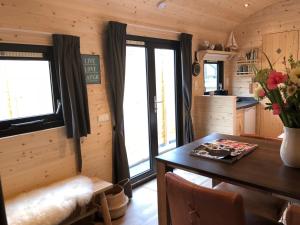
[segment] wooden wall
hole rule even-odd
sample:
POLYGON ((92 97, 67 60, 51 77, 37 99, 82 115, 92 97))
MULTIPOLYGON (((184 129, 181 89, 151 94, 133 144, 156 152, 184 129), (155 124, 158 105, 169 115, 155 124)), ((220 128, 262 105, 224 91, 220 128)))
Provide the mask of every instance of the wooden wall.
POLYGON ((195 138, 203 137, 211 133, 217 132, 218 133, 229 134, 233 135, 236 131, 236 96, 195 96, 195 109, 194 120, 195 138))
POLYGON ((251 86, 250 86, 252 83, 252 78, 249 76, 247 76, 243 77, 239 75, 237 76, 234 75, 234 70, 231 77, 231 91, 232 95, 238 96, 249 97, 253 96, 253 95, 250 91, 251 86))
MULTIPOLYGON (((300 30, 300 20, 299 16, 300 6, 300 2, 297 0, 284 0, 269 6, 255 13, 251 16, 246 19, 234 29, 234 31, 240 50, 242 50, 259 47, 262 51, 263 37, 267 34, 273 34, 280 33, 288 31, 295 31, 300 30)), ((251 96, 251 93, 249 93, 249 85, 251 78, 247 77, 243 78, 237 78, 233 76, 232 90, 233 94, 241 96, 251 96)), ((271 41, 273 46, 276 45, 279 47, 286 49, 284 45, 287 43, 292 44, 293 37, 291 35, 284 40, 277 35, 275 39, 271 41)), ((275 55, 278 57, 271 60, 274 61, 278 60, 279 55, 275 55)), ((282 52, 282 56, 286 52, 282 52)), ((264 40, 269 42, 271 40, 264 40)), ((259 63, 258 66, 262 66, 259 63)))
MULTIPOLYGON (((175 32, 163 31, 166 29, 194 34, 193 49, 197 49, 200 42, 207 40, 220 42, 225 39, 227 33, 208 31, 200 27, 194 28, 175 21, 170 17, 163 19, 163 12, 152 14, 147 1, 132 1, 134 5, 128 6, 124 0, 118 6, 118 1, 72 0, 61 1, 57 0, 33 0, 29 1, 15 0, 2 0, 0 6, 0 42, 25 43, 47 45, 52 45, 51 33, 60 33, 81 36, 81 53, 88 54, 100 54, 101 76, 102 83, 98 85, 88 85, 88 92, 92 132, 88 137, 82 140, 83 164, 83 173, 92 176, 98 176, 108 181, 112 180, 112 165, 111 126, 110 113, 106 88, 105 67, 103 61, 104 55, 103 51, 104 45, 104 33, 107 21, 112 20, 133 24, 142 24, 142 27, 128 25, 128 33, 168 39, 177 39, 179 34, 175 32), (155 29, 149 30, 143 26, 155 27, 155 29)), ((66 139, 64 127, 60 128, 47 130, 0 139, 0 171, 3 181, 5 196, 9 197, 19 192, 28 190, 76 174, 73 141, 66 139)), ((193 79, 194 95, 202 94, 203 88, 203 80, 200 76, 193 79)))
POLYGON ((247 18, 244 22, 237 26, 234 30, 236 37, 237 41, 241 48, 253 48, 258 46, 262 46, 263 35, 265 34, 276 33, 295 30, 300 30, 300 19, 299 15, 300 7, 300 2, 297 0, 283 0, 276 4, 271 5, 247 18))
MULTIPOLYGON (((295 58, 299 58, 299 41, 300 19, 299 15, 300 9, 300 1, 294 0, 285 0, 265 8, 249 17, 234 30, 238 43, 241 49, 255 48, 257 47, 264 51, 270 58, 272 63, 275 63, 275 68, 280 71, 284 71, 284 66, 281 64, 284 56, 289 57, 290 54, 293 54, 295 58), (276 53, 277 48, 281 48, 281 54, 276 53)), ((282 124, 279 118, 272 115, 272 112, 266 111, 264 110, 265 102, 258 105, 257 118, 258 134, 262 136, 272 137, 276 137, 283 132, 282 124)), ((250 82, 249 77, 239 78, 239 82, 237 83, 233 80, 232 86, 238 90, 236 93, 240 95, 246 96, 250 95, 247 89, 247 82, 250 82)), ((265 58, 261 57, 261 66, 266 67, 267 65, 265 58)))

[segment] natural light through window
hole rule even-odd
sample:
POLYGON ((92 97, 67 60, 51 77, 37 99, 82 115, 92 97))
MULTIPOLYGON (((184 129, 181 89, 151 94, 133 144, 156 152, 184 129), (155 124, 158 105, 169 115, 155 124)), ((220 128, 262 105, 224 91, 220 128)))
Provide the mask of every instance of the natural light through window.
POLYGON ((205 91, 213 91, 217 90, 217 86, 218 68, 218 64, 216 63, 205 63, 204 66, 204 73, 205 87, 205 91))
POLYGON ((0 60, 0 100, 1 104, 0 111, 0 121, 15 119, 34 116, 50 114, 53 113, 53 106, 52 95, 51 80, 49 66, 49 62, 42 60, 0 60))
POLYGON ((144 162, 143 167, 136 170, 131 170, 130 173, 131 177, 132 177, 146 170, 150 169, 149 156, 149 137, 148 114, 148 108, 147 99, 148 93, 147 89, 146 58, 146 51, 145 47, 141 47, 127 46, 126 51, 126 66, 125 87, 123 109, 124 107, 124 119, 125 141, 129 164, 131 168, 144 162))
POLYGON ((175 55, 174 50, 166 49, 155 49, 155 56, 156 78, 156 87, 157 121, 157 125, 159 153, 162 153, 166 151, 176 147, 176 115, 175 108, 176 104, 175 99, 175 78, 174 74, 175 64, 175 55))

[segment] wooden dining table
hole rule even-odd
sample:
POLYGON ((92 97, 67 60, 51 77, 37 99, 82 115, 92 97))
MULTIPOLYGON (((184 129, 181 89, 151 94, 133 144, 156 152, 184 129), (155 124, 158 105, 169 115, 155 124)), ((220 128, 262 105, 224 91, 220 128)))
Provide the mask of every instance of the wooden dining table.
MULTIPOLYGON (((158 211, 159 225, 170 225, 170 219, 166 193, 166 189, 165 174, 177 168, 229 183, 242 186, 248 188, 257 190, 294 201, 300 201, 300 169, 290 168, 284 165, 280 158, 280 149, 281 141, 277 140, 273 140, 251 137, 246 137, 227 135, 215 133, 165 153, 156 157, 157 163, 157 177, 158 199, 158 211), (191 150, 206 142, 212 141, 217 139, 228 139, 243 142, 257 144, 258 146, 254 151, 232 164, 210 159, 190 155, 191 150)), ((299 149, 300 152, 300 146, 294 146, 299 149)))

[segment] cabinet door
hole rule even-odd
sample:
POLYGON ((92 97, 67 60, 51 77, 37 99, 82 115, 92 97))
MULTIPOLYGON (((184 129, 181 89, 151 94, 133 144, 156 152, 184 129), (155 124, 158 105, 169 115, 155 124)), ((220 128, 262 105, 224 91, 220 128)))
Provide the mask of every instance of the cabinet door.
POLYGON ((238 110, 237 109, 236 120, 236 135, 240 135, 244 133, 244 110, 242 109, 238 110))
MULTIPOLYGON (((285 56, 287 60, 292 54, 296 60, 298 58, 299 44, 299 31, 291 31, 289 32, 285 32, 272 34, 268 34, 263 36, 263 50, 269 58, 274 68, 278 71, 285 72, 285 67, 282 62, 285 56)), ((266 105, 267 99, 258 106, 257 120, 258 132, 259 135, 265 137, 270 137, 274 138, 281 134, 283 130, 283 125, 279 117, 272 114, 272 112, 264 109, 266 105)), ((262 55, 262 68, 269 67, 266 58, 262 55)))
POLYGON ((259 136, 274 138, 277 138, 282 132, 283 134, 283 125, 278 115, 273 115, 273 113, 271 111, 263 109, 265 108, 265 103, 263 102, 261 102, 258 107, 258 112, 260 113, 256 116, 258 116, 258 124, 257 124, 259 127, 258 132, 259 136))
POLYGON ((256 133, 256 106, 252 106, 254 107, 246 108, 244 111, 244 133, 247 134, 255 135, 256 133))
MULTIPOLYGON (((278 71, 285 72, 285 67, 282 62, 285 56, 287 60, 291 54, 292 55, 293 55, 296 60, 298 58, 299 42, 299 32, 297 31, 291 31, 289 32, 285 32, 270 34, 263 35, 263 50, 269 58, 272 64, 274 64, 274 68, 278 71)), ((268 63, 266 59, 266 57, 262 56, 262 67, 268 67, 268 63)))

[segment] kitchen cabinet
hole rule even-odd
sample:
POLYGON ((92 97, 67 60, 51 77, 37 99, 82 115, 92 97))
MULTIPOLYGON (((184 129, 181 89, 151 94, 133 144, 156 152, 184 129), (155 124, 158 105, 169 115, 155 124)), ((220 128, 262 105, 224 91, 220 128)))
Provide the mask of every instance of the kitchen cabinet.
POLYGON ((237 109, 236 116, 236 135, 240 135, 244 133, 244 109, 239 109, 238 111, 237 109))
POLYGON ((238 109, 236 113, 236 135, 247 134, 255 135, 256 133, 256 106, 252 106, 252 107, 242 109, 238 109))
POLYGON ((257 120, 258 131, 258 135, 264 137, 277 138, 282 132, 283 134, 283 125, 278 115, 273 115, 272 111, 266 110, 265 109, 266 104, 264 103, 267 101, 263 101, 258 105, 257 120))
POLYGON ((243 133, 246 134, 250 134, 255 135, 256 133, 256 106, 252 106, 254 107, 251 107, 244 109, 244 129, 243 133))

